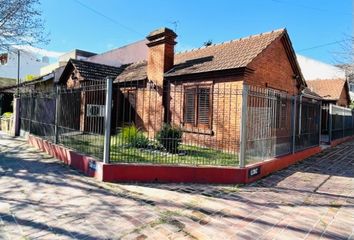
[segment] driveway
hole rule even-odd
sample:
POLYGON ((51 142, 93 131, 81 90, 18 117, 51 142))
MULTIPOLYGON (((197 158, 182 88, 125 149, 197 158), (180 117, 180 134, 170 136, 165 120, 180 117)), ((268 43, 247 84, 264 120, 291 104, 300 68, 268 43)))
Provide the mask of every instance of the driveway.
POLYGON ((195 184, 119 184, 101 183, 84 176, 62 164, 58 161, 30 147, 21 139, 7 137, 0 132, 0 239, 169 239, 325 239, 354 239, 354 141, 337 146, 250 185, 244 186, 199 185, 195 184))

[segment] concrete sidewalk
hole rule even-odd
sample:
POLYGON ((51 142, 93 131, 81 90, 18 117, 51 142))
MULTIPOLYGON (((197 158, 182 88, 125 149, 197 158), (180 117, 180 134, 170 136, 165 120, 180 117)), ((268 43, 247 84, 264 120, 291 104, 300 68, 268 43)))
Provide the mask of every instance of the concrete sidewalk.
POLYGON ((101 183, 80 174, 48 156, 28 146, 23 140, 8 137, 0 133, 0 239, 160 239, 354 239, 354 141, 326 150, 320 154, 248 186, 232 186, 183 184, 115 184, 101 183))

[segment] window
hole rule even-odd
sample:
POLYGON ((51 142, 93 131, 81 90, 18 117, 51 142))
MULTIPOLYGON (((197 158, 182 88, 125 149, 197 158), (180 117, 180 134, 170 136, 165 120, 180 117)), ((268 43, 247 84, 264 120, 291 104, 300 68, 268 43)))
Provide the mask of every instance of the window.
POLYGON ((184 95, 184 125, 188 127, 210 128, 211 122, 211 99, 210 95, 211 91, 211 86, 199 86, 197 87, 186 87, 184 95))
POLYGON ((350 91, 353 92, 354 92, 354 83, 350 83, 350 91))

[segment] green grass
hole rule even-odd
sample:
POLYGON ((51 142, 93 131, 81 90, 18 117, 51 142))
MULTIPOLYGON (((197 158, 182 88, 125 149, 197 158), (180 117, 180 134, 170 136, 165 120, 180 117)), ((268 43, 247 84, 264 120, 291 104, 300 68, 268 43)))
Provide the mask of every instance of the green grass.
MULTIPOLYGON (((161 150, 153 149, 148 149, 129 147, 129 145, 119 142, 118 139, 113 137, 111 140, 111 162, 122 163, 148 163, 177 165, 208 165, 231 166, 238 166, 238 155, 235 153, 227 153, 222 151, 209 148, 188 145, 182 144, 179 149, 182 154, 184 155, 167 153, 161 150)), ((102 159, 103 153, 103 136, 99 135, 76 135, 74 136, 66 136, 60 139, 60 143, 66 146, 88 155, 90 155, 102 159)))

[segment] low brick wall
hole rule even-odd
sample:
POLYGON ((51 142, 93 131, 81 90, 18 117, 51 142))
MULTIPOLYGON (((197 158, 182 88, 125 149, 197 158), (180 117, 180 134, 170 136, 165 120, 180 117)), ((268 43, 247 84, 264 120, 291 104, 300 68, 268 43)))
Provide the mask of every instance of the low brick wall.
MULTIPOLYGON (((303 160, 322 151, 319 146, 284 156, 279 157, 248 166, 244 168, 232 167, 202 166, 203 167, 193 166, 154 165, 152 164, 105 164, 92 158, 75 152, 62 146, 51 143, 38 137, 30 135, 28 139, 29 144, 43 151, 60 160, 64 163, 80 171, 86 175, 97 179, 101 181, 114 182, 161 182, 194 183, 238 184, 249 183, 253 182, 274 172, 285 168, 295 163, 303 160)), ((352 137, 341 139, 341 142, 352 139, 352 137)))
POLYGON ((340 144, 350 140, 353 139, 353 136, 350 136, 346 137, 339 139, 331 141, 331 147, 334 147, 340 144))
POLYGON ((248 174, 247 175, 247 179, 246 177, 245 183, 250 183, 255 181, 272 173, 285 168, 297 162, 301 161, 322 151, 321 147, 319 146, 315 146, 317 147, 308 148, 308 149, 291 154, 275 158, 262 162, 255 164, 247 166, 248 172, 253 169, 259 168, 260 173, 257 175, 253 177, 248 174))
POLYGON ((65 164, 70 166, 78 170, 88 176, 93 177, 99 180, 102 180, 102 163, 90 157, 83 155, 59 145, 57 145, 29 134, 28 139, 28 143, 33 146, 60 160, 65 164))

